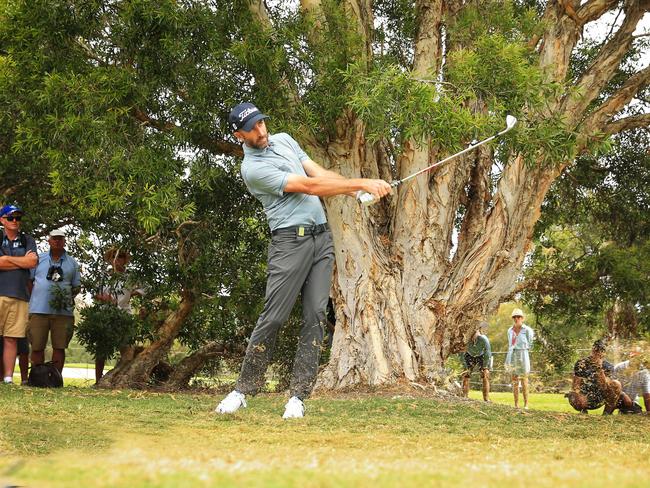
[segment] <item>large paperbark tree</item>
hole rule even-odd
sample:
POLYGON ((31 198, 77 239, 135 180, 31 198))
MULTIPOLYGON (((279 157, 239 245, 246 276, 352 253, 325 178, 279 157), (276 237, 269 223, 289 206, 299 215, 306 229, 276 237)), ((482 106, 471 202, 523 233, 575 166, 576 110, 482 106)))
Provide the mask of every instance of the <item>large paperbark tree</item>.
MULTIPOLYGON (((341 4, 362 47, 354 54, 357 72, 349 78, 363 86, 364 75, 370 81, 353 95, 336 120, 334 136, 325 141, 303 137, 303 144, 318 161, 347 175, 401 179, 451 152, 449 140, 426 135, 427 130, 444 132, 444 124, 459 124, 463 109, 478 117, 503 109, 513 110, 523 121, 518 135, 495 154, 494 148, 478 150, 472 156, 456 160, 398 190, 394 197, 366 210, 344 198, 330 198, 326 203, 335 238, 337 265, 334 289, 338 306, 337 325, 330 363, 320 377, 321 386, 339 388, 361 384, 384 385, 400 380, 436 379, 447 356, 464 345, 480 320, 513 292, 548 188, 577 154, 591 149, 607 135, 631 128, 648 126, 650 115, 642 111, 625 115, 625 109, 650 78, 650 66, 636 71, 622 66, 634 48, 636 26, 650 7, 650 1, 620 2, 592 0, 581 5, 578 1, 548 2, 540 8, 539 23, 527 30, 524 25, 525 9, 500 2, 469 3, 436 1, 390 2, 350 1, 341 4), (385 18, 401 6, 414 24, 407 48, 406 62, 390 75, 385 73, 394 66, 383 66, 377 26, 395 19, 385 18), (584 58, 579 45, 585 26, 614 10, 622 17, 603 44, 590 46, 591 52, 584 58), (408 118, 435 113, 446 97, 451 109, 446 120, 428 126, 408 118), (405 115, 392 112, 381 84, 397 83, 402 80, 402 91, 395 96, 400 110, 413 112, 405 115), (420 90, 433 80, 438 96, 409 99, 408 90, 420 90), (526 84, 537 84, 539 99, 535 99, 534 89, 526 84), (496 19, 512 15, 511 24, 496 19), (519 49, 520 59, 510 54, 519 49)), ((307 38, 315 46, 330 34, 331 2, 302 1, 302 13, 311 17, 315 28, 307 38)), ((254 19, 265 29, 275 30, 262 2, 250 2, 254 19)), ((402 34, 383 30, 384 39, 402 34)), ((301 100, 297 91, 292 101, 300 108, 301 100)))
MULTIPOLYGON (((325 199, 336 247, 336 270, 333 288, 338 320, 329 363, 320 376, 320 385, 333 388, 390 384, 399 380, 432 381, 439 377, 444 360, 468 340, 480 320, 513 293, 547 190, 579 152, 597 150, 607 136, 630 128, 647 127, 650 120, 645 101, 630 109, 631 102, 647 90, 650 68, 637 66, 645 38, 634 31, 650 5, 649 0, 567 0, 539 3, 498 1, 388 0, 330 0, 217 2, 135 1, 56 2, 56 7, 16 0, 7 2, 6 17, 41 6, 40 13, 22 19, 49 25, 34 42, 32 28, 9 49, 13 64, 21 62, 14 54, 38 49, 43 97, 35 97, 36 108, 45 111, 42 123, 57 137, 36 152, 53 166, 54 188, 90 195, 107 191, 107 186, 80 188, 73 179, 90 171, 81 164, 69 164, 69 160, 87 161, 82 150, 71 155, 49 150, 63 132, 55 125, 60 114, 78 107, 97 107, 92 116, 106 125, 86 125, 96 136, 90 144, 82 126, 83 143, 105 151, 106 141, 119 146, 120 137, 136 150, 122 155, 140 169, 139 145, 157 131, 166 149, 193 150, 213 155, 242 156, 225 120, 230 106, 247 98, 269 114, 271 131, 289 131, 315 161, 344 175, 399 179, 503 128, 506 112, 519 117, 519 127, 499 143, 455 160, 398 188, 393 196, 366 209, 347 196, 325 199), (585 27, 612 13, 617 17, 603 43, 582 39, 585 27), (51 70, 55 63, 66 64, 66 69, 51 70), (89 86, 99 90, 99 100, 95 100, 89 86)), ((135 364, 130 368, 142 379, 149 370, 135 364)), ((167 348, 179 326, 158 342, 167 348)), ((65 130, 83 122, 66 118, 65 130)), ((139 202, 147 215, 149 195, 139 202)), ((143 185, 129 189, 136 197, 143 185)), ((101 201, 93 210, 102 214, 101 201)), ((155 159, 155 148, 145 154, 155 159)), ((153 232, 151 221, 143 229, 153 232)))

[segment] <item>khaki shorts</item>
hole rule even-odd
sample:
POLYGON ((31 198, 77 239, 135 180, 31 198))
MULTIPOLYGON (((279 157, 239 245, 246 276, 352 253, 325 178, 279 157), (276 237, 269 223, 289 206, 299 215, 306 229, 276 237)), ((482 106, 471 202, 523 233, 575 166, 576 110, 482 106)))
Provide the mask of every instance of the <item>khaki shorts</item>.
POLYGON ((48 336, 51 331, 51 341, 53 349, 66 349, 73 335, 74 329, 74 318, 70 316, 50 314, 31 314, 29 317, 29 323, 27 329, 27 335, 34 351, 41 351, 45 349, 48 341, 48 336))
POLYGON ((25 337, 28 318, 28 302, 15 298, 0 296, 0 335, 13 338, 21 338, 25 337))

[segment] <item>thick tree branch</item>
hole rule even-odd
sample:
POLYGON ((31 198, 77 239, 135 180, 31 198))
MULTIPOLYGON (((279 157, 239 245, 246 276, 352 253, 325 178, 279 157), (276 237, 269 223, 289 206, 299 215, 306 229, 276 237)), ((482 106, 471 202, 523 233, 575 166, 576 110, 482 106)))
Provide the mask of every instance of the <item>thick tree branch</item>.
POLYGON ((568 97, 565 101, 564 111, 568 119, 574 122, 579 121, 587 107, 598 97, 604 87, 614 76, 623 58, 631 47, 634 30, 650 4, 650 0, 628 0, 624 8, 625 17, 621 26, 616 33, 604 46, 586 71, 577 83, 578 95, 568 97))
POLYGON ((167 387, 174 389, 179 389, 187 387, 188 383, 205 364, 208 360, 225 356, 243 355, 245 351, 241 346, 230 347, 220 342, 214 341, 210 341, 197 350, 180 361, 173 370, 166 384, 167 387))
POLYGON ((201 135, 191 135, 192 142, 197 146, 208 151, 213 154, 219 155, 239 157, 243 157, 243 151, 242 146, 228 141, 220 140, 201 135))
POLYGON ((369 66, 372 58, 372 35, 374 27, 374 19, 371 0, 347 0, 346 4, 356 23, 357 27, 357 32, 361 37, 365 50, 364 58, 369 66))
POLYGON ((595 21, 618 4, 620 0, 590 0, 581 6, 576 13, 583 25, 589 22, 595 21))
POLYGON ((486 212, 491 199, 490 189, 490 170, 493 163, 493 154, 489 147, 482 147, 477 150, 475 162, 471 170, 469 182, 467 189, 467 201, 464 205, 466 209, 465 214, 458 237, 458 248, 454 258, 455 262, 461 256, 465 254, 471 245, 480 234, 484 232, 486 222, 485 217, 486 212))
POLYGON ((443 2, 439 0, 416 0, 416 9, 419 21, 414 46, 415 50, 413 72, 415 77, 436 77, 442 61, 441 51, 442 47, 441 36, 441 26, 443 19, 443 2))
POLYGON ((272 29, 273 27, 268 11, 266 4, 264 0, 249 0, 249 10, 253 16, 255 20, 261 24, 264 28, 272 29))
MULTIPOLYGON (((249 0, 249 10, 254 20, 259 23, 262 28, 271 32, 275 30, 269 14, 268 9, 264 0, 249 0)), ((291 81, 282 73, 278 73, 281 85, 284 89, 287 96, 287 101, 292 107, 296 107, 300 102, 298 91, 291 81)))
POLYGON ((637 128, 646 128, 650 127, 650 114, 644 114, 627 117, 617 120, 605 125, 603 132, 610 135, 637 128))
MULTIPOLYGON (((213 139, 204 135, 190 134, 190 138, 195 145, 212 153, 217 155, 234 156, 239 157, 243 156, 243 151, 240 145, 230 142, 221 140, 213 139)), ((169 122, 163 122, 151 117, 147 114, 137 107, 134 107, 131 112, 134 118, 144 124, 152 127, 162 132, 171 132, 177 129, 182 129, 169 122)))
POLYGON ((321 0, 301 0, 300 3, 302 12, 304 16, 313 22, 312 27, 306 34, 310 43, 314 44, 318 42, 323 32, 323 25, 325 21, 323 14, 321 0))
POLYGON ((627 105, 643 87, 647 86, 650 82, 650 65, 631 77, 621 86, 622 87, 599 106, 584 122, 584 132, 591 136, 600 131, 600 127, 604 124, 627 105))
MULTIPOLYGON (((542 22, 546 27, 540 49, 540 66, 546 73, 549 81, 564 82, 567 74, 573 50, 582 33, 580 23, 568 15, 566 5, 556 0, 549 0, 546 5, 545 11, 542 18, 542 22)), ((539 41, 536 37, 529 42, 530 47, 537 46, 539 41)))
POLYGON ((140 122, 146 125, 153 127, 162 132, 171 132, 178 127, 172 123, 168 122, 163 122, 152 117, 147 114, 137 107, 132 107, 132 115, 140 122))

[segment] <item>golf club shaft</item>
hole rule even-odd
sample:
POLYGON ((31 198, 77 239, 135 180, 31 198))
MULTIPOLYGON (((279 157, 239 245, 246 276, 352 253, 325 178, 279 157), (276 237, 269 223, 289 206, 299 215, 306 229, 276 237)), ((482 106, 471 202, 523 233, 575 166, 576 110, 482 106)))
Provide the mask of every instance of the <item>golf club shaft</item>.
MULTIPOLYGON (((449 161, 481 146, 506 133, 514 127, 517 119, 509 115, 507 118, 507 125, 505 129, 498 133, 474 144, 470 144, 467 148, 455 154, 449 156, 425 168, 402 179, 391 182, 391 187, 394 188, 407 181, 431 170, 449 161)), ((357 200, 364 205, 371 205, 377 200, 373 194, 361 191, 357 195, 357 200)))

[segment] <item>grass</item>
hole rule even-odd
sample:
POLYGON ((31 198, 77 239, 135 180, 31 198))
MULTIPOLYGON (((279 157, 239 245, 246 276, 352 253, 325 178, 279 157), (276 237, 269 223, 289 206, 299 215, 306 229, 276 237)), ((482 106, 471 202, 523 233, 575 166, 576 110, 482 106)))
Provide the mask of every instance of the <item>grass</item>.
POLYGON ((6 386, 0 389, 1 428, 0 435, 0 483, 39 487, 97 487, 298 486, 302 487, 341 486, 525 486, 645 486, 650 474, 650 416, 587 416, 559 411, 566 406, 560 395, 532 395, 530 406, 541 410, 519 411, 498 402, 512 402, 511 394, 493 394, 494 404, 472 401, 445 401, 418 397, 318 396, 307 402, 308 417, 295 421, 283 421, 280 417, 286 398, 280 395, 262 395, 249 399, 249 407, 232 416, 217 416, 211 412, 218 398, 203 394, 169 394, 135 391, 107 391, 69 386, 58 391, 6 386))
MULTIPOLYGON (((529 395, 529 406, 532 410, 575 413, 575 410, 569 405, 567 400, 561 394, 542 394, 534 393, 529 395)), ((493 403, 510 406, 514 408, 513 392, 490 392, 490 399, 493 403)), ((476 400, 482 401, 482 394, 480 391, 470 390, 470 398, 476 400)), ((602 415, 603 409, 603 408, 588 412, 592 415, 602 415)), ((523 406, 523 397, 520 392, 520 406, 523 406)))

